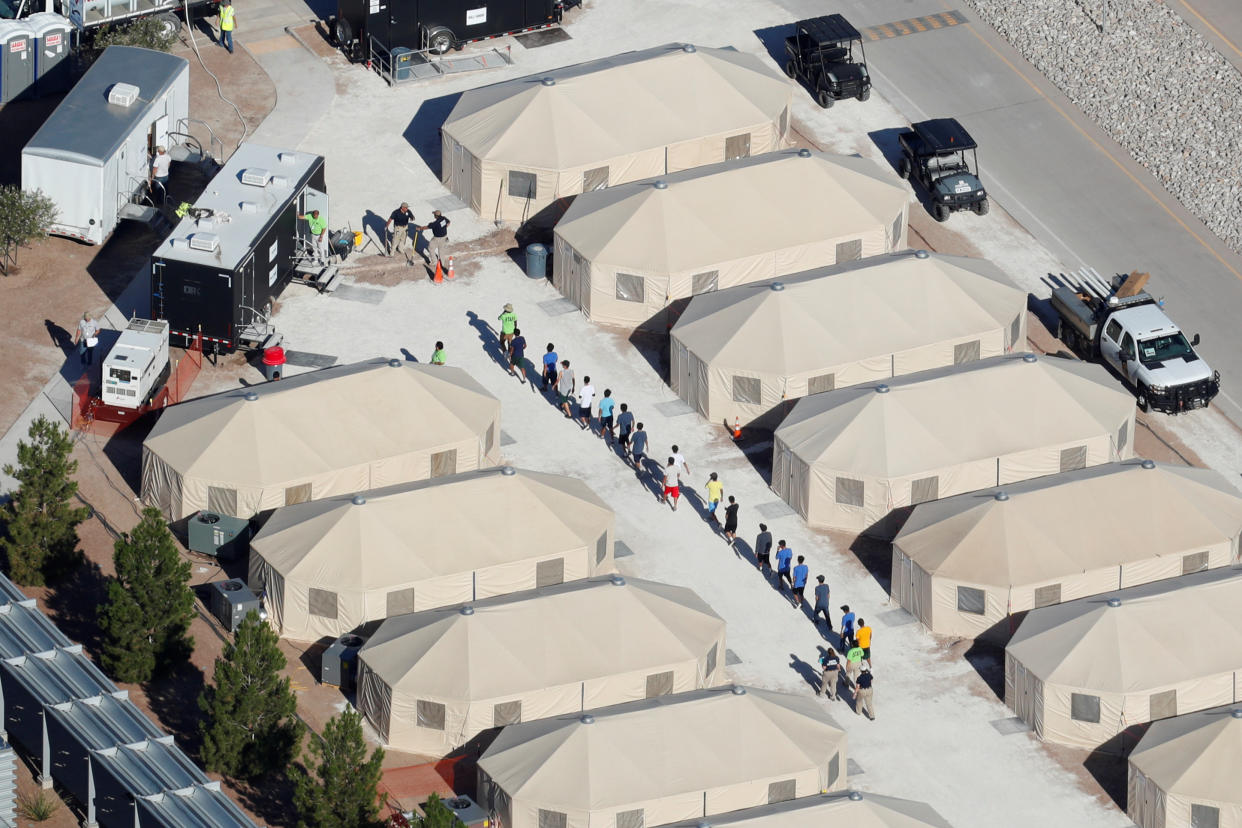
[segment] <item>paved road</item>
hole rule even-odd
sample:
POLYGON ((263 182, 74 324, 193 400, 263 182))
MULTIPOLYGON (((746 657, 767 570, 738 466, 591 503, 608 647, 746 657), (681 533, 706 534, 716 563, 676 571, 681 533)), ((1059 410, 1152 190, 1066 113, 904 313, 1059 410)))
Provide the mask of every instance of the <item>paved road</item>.
MULTIPOLYGON (((842 0, 836 6, 859 28, 956 9, 969 23, 867 43, 867 52, 878 90, 911 120, 950 115, 959 118, 979 141, 984 180, 999 202, 1070 268, 1091 265, 1103 273, 1151 271, 1153 290, 1166 298, 1169 312, 1182 327, 1202 333, 1204 357, 1223 374, 1221 408, 1237 423, 1242 423, 1242 378, 1242 333, 1235 321, 1242 306, 1242 258, 1232 252, 1162 188, 1158 182, 1097 128, 997 35, 966 8, 928 0, 842 0)), ((790 21, 824 12, 820 0, 777 0, 790 12, 790 21)), ((1242 11, 1233 0, 1193 0, 1197 8, 1214 5, 1230 10, 1221 18, 1242 26, 1242 11)))
POLYGON ((1194 0, 1190 3, 1183 0, 1166 0, 1169 6, 1185 20, 1197 29, 1237 68, 1242 72, 1242 4, 1235 0, 1194 0))

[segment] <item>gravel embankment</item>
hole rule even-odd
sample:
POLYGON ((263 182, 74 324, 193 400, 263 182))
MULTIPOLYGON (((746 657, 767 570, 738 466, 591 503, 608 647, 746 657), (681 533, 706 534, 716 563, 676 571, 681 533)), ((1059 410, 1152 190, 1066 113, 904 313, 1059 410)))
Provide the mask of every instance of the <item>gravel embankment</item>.
MULTIPOLYGON (((1110 13, 1103 34, 1076 0, 966 0, 978 13, 1076 104, 1163 183, 1165 187, 1233 249, 1242 253, 1242 79, 1242 75, 1206 40, 1160 0, 1109 0, 1110 13)), ((1100 2, 1088 2, 1093 16, 1098 19, 1100 2)))

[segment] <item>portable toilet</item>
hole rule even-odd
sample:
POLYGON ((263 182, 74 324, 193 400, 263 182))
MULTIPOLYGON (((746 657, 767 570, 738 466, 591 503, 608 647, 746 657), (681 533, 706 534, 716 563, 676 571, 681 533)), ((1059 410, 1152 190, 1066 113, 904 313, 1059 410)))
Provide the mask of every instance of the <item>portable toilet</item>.
POLYGON ((40 12, 25 18, 33 31, 34 41, 34 73, 35 93, 40 96, 63 92, 72 85, 71 65, 67 59, 70 54, 70 36, 71 24, 67 18, 51 12, 40 12))
POLYGON ((24 96, 29 92, 34 80, 34 47, 33 30, 25 20, 5 20, 0 28, 0 104, 7 103, 24 96))

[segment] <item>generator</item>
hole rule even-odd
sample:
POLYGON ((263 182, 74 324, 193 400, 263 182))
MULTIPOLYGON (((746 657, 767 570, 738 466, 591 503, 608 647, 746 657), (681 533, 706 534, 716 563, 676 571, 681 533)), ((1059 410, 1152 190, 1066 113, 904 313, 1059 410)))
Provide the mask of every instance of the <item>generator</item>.
POLYGON ((131 409, 139 408, 150 400, 166 382, 169 375, 169 324, 165 321, 134 318, 129 323, 103 361, 102 401, 106 404, 131 409))
POLYGON ((248 519, 234 517, 203 510, 195 514, 188 522, 187 531, 190 550, 199 553, 223 559, 230 559, 247 550, 250 533, 250 528, 248 519))
POLYGON ((230 632, 234 632, 251 611, 261 614, 259 598, 251 591, 241 579, 232 579, 225 581, 212 583, 211 602, 211 612, 225 627, 230 632))
POLYGON ((367 639, 357 635, 347 634, 340 637, 327 648, 321 658, 321 683, 338 687, 345 691, 352 688, 356 677, 359 652, 367 639))

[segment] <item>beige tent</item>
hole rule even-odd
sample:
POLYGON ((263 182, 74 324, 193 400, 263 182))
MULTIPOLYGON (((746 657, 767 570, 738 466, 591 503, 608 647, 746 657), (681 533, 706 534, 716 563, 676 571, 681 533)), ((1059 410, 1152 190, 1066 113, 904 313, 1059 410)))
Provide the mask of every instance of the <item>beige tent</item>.
POLYGON ((613 576, 574 582, 456 607, 389 618, 370 639, 360 654, 359 706, 388 746, 417 753, 441 755, 463 745, 486 729, 672 693, 711 687, 725 681, 725 623, 691 589, 613 576))
POLYGON ((696 296, 672 330, 670 383, 677 394, 711 422, 735 421, 771 429, 785 412, 781 405, 807 395, 866 382, 883 382, 895 376, 1026 350, 1026 293, 1015 288, 998 268, 986 261, 907 251, 813 271, 777 281, 768 281, 696 296))
POLYGON ((1014 613, 1235 563, 1242 529, 1242 495, 1215 471, 1159 464, 1147 460, 1108 464, 965 494, 917 506, 893 543, 892 596, 933 632, 973 638, 989 631, 1006 638, 1015 625, 1014 613))
POLYGON ((1127 813, 1139 828, 1238 828, 1242 825, 1242 707, 1218 707, 1153 723, 1129 757, 1127 813))
POLYGON ((785 147, 793 86, 770 67, 766 59, 729 49, 672 44, 591 61, 464 92, 442 127, 441 179, 447 188, 487 220, 524 221, 559 198, 720 161, 768 152, 785 147))
POLYGON ((585 193, 575 200, 554 230, 553 284, 596 322, 632 328, 645 325, 665 332, 669 303, 694 295, 905 248, 909 190, 899 179, 864 158, 828 155, 801 148, 705 166, 651 180, 585 193))
POLYGON ((497 813, 504 828, 585 828, 603 825, 652 826, 843 789, 846 781, 846 738, 816 699, 749 688, 727 687, 691 692, 516 725, 505 728, 479 760, 479 803, 497 813))
POLYGON ((614 513, 580 480, 504 467, 312 502, 278 509, 251 543, 249 586, 266 590, 270 621, 282 635, 303 641, 341 635, 368 621, 544 586, 612 571, 614 513))
POLYGON ((801 398, 775 433, 772 488, 813 526, 888 534, 895 530, 896 515, 880 524, 895 509, 974 490, 1131 457, 1135 403, 1100 366, 1061 358, 1014 354, 896 378, 885 384, 856 386, 801 398))
POLYGON ((833 828, 952 828, 929 804, 856 791, 846 793, 822 794, 708 817, 680 822, 665 828, 810 828, 815 825, 833 828))
POLYGON ((158 507, 172 521, 203 509, 244 518, 268 509, 341 494, 492 466, 500 461, 500 403, 463 369, 375 359, 191 400, 165 409, 144 443, 142 463, 142 501, 158 507))
POLYGON ((1239 701, 1242 688, 1242 614, 1242 567, 1231 567, 1159 582, 1035 610, 1026 616, 1006 649, 1005 661, 1005 703, 1044 740, 1094 749, 1131 726, 1239 701))

